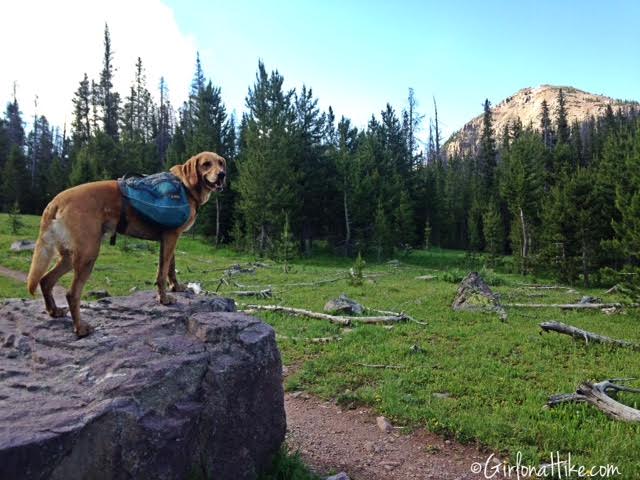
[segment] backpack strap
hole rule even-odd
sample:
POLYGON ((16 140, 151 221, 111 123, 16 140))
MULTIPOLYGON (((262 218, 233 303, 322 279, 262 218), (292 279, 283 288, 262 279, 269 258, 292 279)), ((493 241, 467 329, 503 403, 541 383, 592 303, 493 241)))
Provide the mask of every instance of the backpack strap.
POLYGON ((126 211, 129 205, 128 199, 122 192, 121 184, 126 178, 126 174, 125 176, 117 180, 122 202, 121 207, 119 219, 116 229, 110 239, 110 245, 115 245, 117 233, 124 234, 128 225, 128 220, 126 215, 126 211))

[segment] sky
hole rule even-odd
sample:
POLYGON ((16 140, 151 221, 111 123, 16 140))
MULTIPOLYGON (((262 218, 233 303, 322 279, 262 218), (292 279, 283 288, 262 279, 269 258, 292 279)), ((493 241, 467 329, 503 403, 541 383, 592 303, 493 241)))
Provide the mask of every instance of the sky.
POLYGON ((379 1, 375 0, 269 1, 229 0, 83 0, 25 0, 0 3, 0 46, 0 103, 12 100, 14 88, 26 121, 36 112, 45 115, 56 126, 71 122, 72 98, 84 73, 97 80, 102 64, 104 24, 109 24, 114 55, 116 89, 124 96, 133 80, 136 58, 141 57, 146 70, 149 90, 157 94, 160 76, 164 75, 174 107, 186 99, 199 52, 206 77, 222 89, 222 96, 229 112, 243 113, 248 90, 254 83, 259 59, 285 77, 285 88, 311 87, 322 109, 332 106, 338 118, 343 115, 362 128, 389 103, 398 113, 407 106, 408 88, 414 88, 419 113, 425 116, 421 138, 425 138, 435 99, 442 131, 448 136, 481 111, 485 97, 495 104, 520 89, 541 84, 566 85, 616 98, 640 100, 640 2, 633 0, 444 1, 416 0, 379 1))

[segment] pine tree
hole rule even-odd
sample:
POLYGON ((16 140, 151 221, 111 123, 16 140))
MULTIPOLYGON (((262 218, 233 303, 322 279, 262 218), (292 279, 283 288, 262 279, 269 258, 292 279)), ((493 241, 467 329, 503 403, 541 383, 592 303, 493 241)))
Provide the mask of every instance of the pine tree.
POLYGON ((408 193, 404 188, 400 193, 400 197, 395 212, 395 222, 396 242, 403 246, 405 248, 415 244, 416 236, 412 203, 408 193))
POLYGON ((342 116, 337 128, 337 144, 333 154, 333 158, 337 173, 337 190, 342 197, 342 215, 344 227, 344 252, 347 256, 351 254, 352 250, 352 216, 351 211, 357 172, 356 157, 358 132, 357 129, 351 127, 350 121, 342 116))
POLYGON ((480 192, 481 197, 486 198, 493 195, 493 190, 495 185, 496 155, 496 150, 493 129, 493 125, 492 114, 489 102, 487 98, 484 103, 484 109, 482 127, 482 131, 479 145, 478 160, 478 168, 482 181, 480 192))
POLYGON ((100 74, 100 81, 98 87, 98 98, 102 113, 101 119, 104 132, 112 139, 117 142, 119 133, 118 130, 118 116, 120 100, 119 94, 114 91, 113 82, 113 74, 114 70, 113 63, 113 53, 111 49, 111 40, 108 25, 105 24, 104 40, 103 68, 100 74))
POLYGON ((290 229, 289 218, 288 214, 285 213, 285 221, 280 238, 280 242, 279 242, 277 259, 283 264, 283 273, 289 273, 291 261, 296 257, 296 244, 290 229))
POLYGON ((553 144, 553 133, 551 121, 548 104, 547 104, 546 100, 543 100, 541 106, 541 115, 540 130, 542 137, 542 141, 544 145, 547 149, 551 149, 553 144))
POLYGON ((14 93, 14 97, 12 102, 7 103, 5 114, 6 128, 10 147, 15 146, 22 148, 25 146, 25 139, 26 141, 24 126, 18 102, 15 96, 15 91, 14 93))
POLYGON ((88 143, 91 135, 91 125, 90 121, 91 103, 91 93, 90 86, 87 74, 85 73, 82 81, 81 81, 72 101, 74 106, 72 125, 72 142, 75 149, 79 149, 88 143))
POLYGON ((485 245, 483 222, 483 218, 484 210, 483 205, 480 204, 478 199, 475 199, 472 204, 468 214, 468 230, 469 248, 474 252, 479 252, 483 250, 485 245))
POLYGON ((9 223, 12 235, 18 235, 24 226, 24 223, 21 217, 21 213, 19 204, 16 200, 13 205, 9 212, 9 223))
POLYGON ((499 209, 492 202, 483 214, 483 230, 485 242, 485 250, 490 254, 491 262, 494 263, 496 258, 503 253, 504 237, 504 232, 503 221, 499 209))
POLYGON ((29 200, 29 174, 26 167, 26 159, 22 149, 16 145, 12 145, 9 154, 2 171, 2 196, 5 212, 17 204, 20 211, 23 211, 29 200))
POLYGON ((263 63, 259 62, 256 82, 246 98, 246 104, 249 111, 246 122, 246 129, 242 134, 241 143, 245 142, 241 150, 238 165, 239 177, 236 184, 240 197, 238 207, 242 215, 246 229, 246 233, 259 253, 265 253, 284 220, 282 213, 285 208, 289 210, 289 219, 294 233, 299 216, 299 205, 296 201, 299 196, 299 173, 295 166, 294 147, 292 140, 292 132, 294 128, 295 114, 292 103, 293 91, 283 91, 284 78, 276 71, 268 74, 263 63))
POLYGON ((374 235, 373 239, 374 247, 378 262, 379 261, 393 254, 393 242, 390 222, 389 222, 381 201, 379 201, 376 211, 374 222, 374 235))
POLYGON ((566 109, 566 104, 563 91, 562 89, 559 89, 557 100, 556 115, 556 132, 557 140, 558 144, 564 144, 569 141, 570 133, 566 109))
POLYGON ((431 246, 431 245, 430 241, 432 232, 432 228, 429 221, 427 220, 425 225, 424 232, 424 246, 425 250, 429 250, 431 246))
POLYGON ((172 108, 168 98, 168 89, 164 77, 160 77, 159 92, 160 102, 158 114, 158 131, 155 139, 156 147, 158 154, 158 158, 161 165, 166 165, 169 147, 172 137, 171 133, 172 129, 172 120, 171 116, 172 108))
POLYGON ((326 117, 317 106, 318 100, 313 98, 312 90, 303 85, 300 93, 294 93, 294 105, 296 117, 294 135, 294 147, 297 151, 296 156, 301 177, 301 198, 302 204, 300 221, 305 254, 310 255, 313 238, 323 234, 321 226, 326 224, 327 213, 321 207, 326 199, 332 197, 331 184, 325 180, 330 177, 327 149, 324 143, 326 117))
POLYGON ((29 165, 29 171, 30 181, 29 185, 30 193, 27 204, 23 206, 26 212, 40 213, 44 208, 48 202, 46 195, 47 187, 50 180, 49 175, 49 170, 55 154, 53 131, 50 127, 48 121, 43 115, 35 119, 33 128, 27 138, 27 156, 30 160, 29 165))
POLYGON ((500 193, 513 217, 512 229, 512 239, 514 254, 521 259, 522 272, 528 270, 528 260, 535 234, 535 228, 539 221, 539 214, 544 182, 544 162, 545 148, 542 139, 529 130, 512 144, 508 152, 504 154, 500 172, 500 193))
MULTIPOLYGON (((611 243, 624 254, 629 264, 627 274, 624 280, 625 293, 634 301, 638 301, 640 297, 640 270, 638 266, 640 262, 640 129, 637 124, 633 136, 621 136, 619 140, 621 148, 616 150, 623 155, 618 155, 617 169, 622 170, 616 189, 615 204, 619 214, 619 220, 614 219, 613 226, 617 238, 611 243), (624 162, 620 165, 620 156, 624 162)), ((613 149, 614 145, 610 143, 609 148, 613 149)))

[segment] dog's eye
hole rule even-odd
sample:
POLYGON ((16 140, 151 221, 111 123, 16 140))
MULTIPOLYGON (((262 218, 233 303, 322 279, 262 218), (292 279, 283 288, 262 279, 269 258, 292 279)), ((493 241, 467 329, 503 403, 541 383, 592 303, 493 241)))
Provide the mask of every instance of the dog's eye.
POLYGON ((210 161, 207 161, 203 163, 203 167, 208 168, 210 168, 212 164, 211 163, 210 161))

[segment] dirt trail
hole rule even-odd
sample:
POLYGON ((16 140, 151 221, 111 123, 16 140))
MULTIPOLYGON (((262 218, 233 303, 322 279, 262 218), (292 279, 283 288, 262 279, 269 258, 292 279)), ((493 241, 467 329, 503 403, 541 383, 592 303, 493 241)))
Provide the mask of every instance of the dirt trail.
MULTIPOLYGON (((422 430, 403 436, 398 428, 390 433, 381 432, 376 423, 376 416, 368 409, 344 410, 332 403, 322 401, 305 393, 286 393, 285 400, 288 427, 287 442, 291 450, 298 450, 306 464, 321 473, 344 471, 354 480, 408 480, 412 479, 463 480, 475 480, 485 477, 471 472, 471 466, 475 461, 484 464, 489 454, 481 452, 473 446, 461 444, 422 430)), ((22 282, 26 282, 26 273, 0 266, 0 275, 22 282)), ((54 296, 60 305, 66 304, 65 289, 57 285, 54 289, 54 296)))
MULTIPOLYGON (((471 473, 472 463, 478 462, 484 465, 490 454, 481 452, 475 446, 459 444, 421 429, 405 436, 396 429, 390 433, 384 433, 377 427, 375 415, 369 409, 343 410, 331 402, 325 402, 300 392, 286 395, 285 401, 288 428, 287 442, 291 450, 298 450, 306 464, 321 473, 345 471, 352 480, 378 480, 439 479, 477 480, 485 477, 480 473, 471 473)), ((496 459, 490 463, 489 472, 493 472, 490 467, 499 463, 496 459)))
MULTIPOLYGON (((10 269, 0 265, 0 275, 14 280, 20 282, 26 283, 27 279, 27 274, 23 272, 10 269)), ((53 290, 53 295, 56 302, 60 305, 66 305, 66 292, 64 288, 59 285, 56 285, 53 290)), ((26 288, 25 284, 25 295, 27 295, 26 288)), ((41 295, 39 289, 38 291, 38 295, 41 295)))

